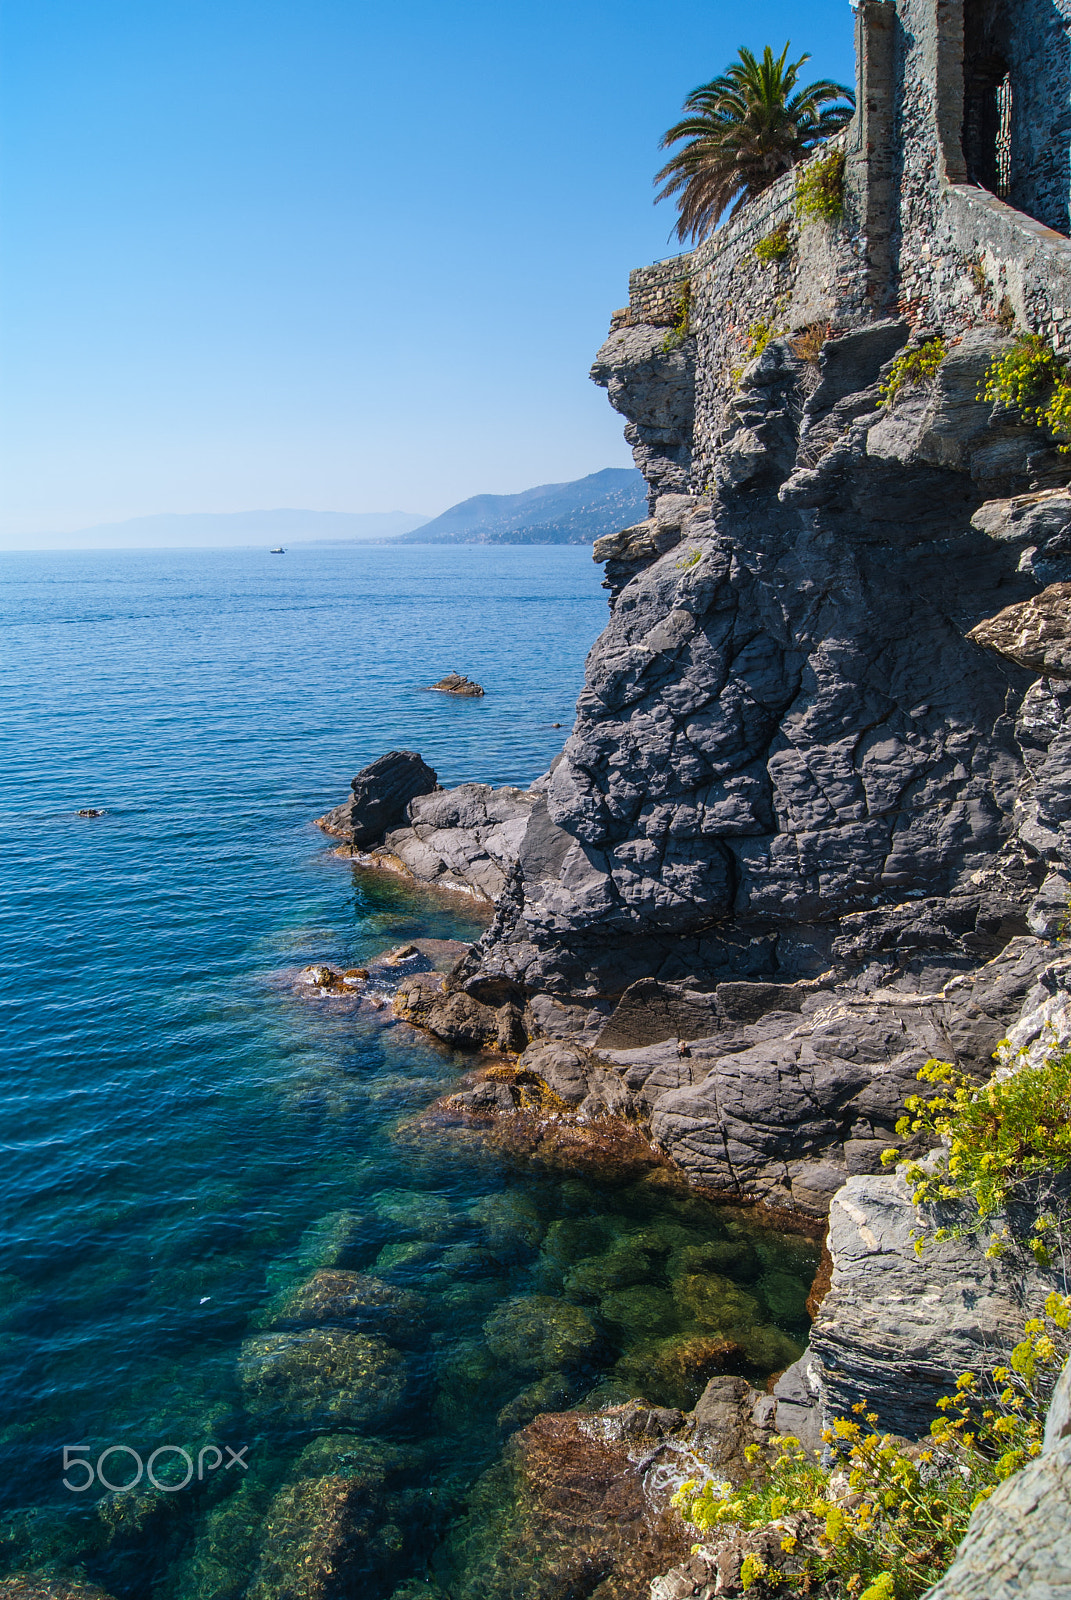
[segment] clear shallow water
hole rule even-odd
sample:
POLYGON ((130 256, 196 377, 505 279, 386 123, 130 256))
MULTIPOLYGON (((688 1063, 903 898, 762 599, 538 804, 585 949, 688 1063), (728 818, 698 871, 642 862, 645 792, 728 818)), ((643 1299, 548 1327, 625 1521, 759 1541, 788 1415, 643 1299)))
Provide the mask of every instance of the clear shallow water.
MULTIPOLYGON (((394 1131, 449 1088, 466 1062, 365 1010, 309 997, 291 979, 312 960, 355 966, 408 937, 474 938, 481 926, 466 903, 420 894, 336 860, 309 819, 343 797, 351 773, 390 747, 418 748, 444 781, 531 782, 559 749, 606 601, 585 549, 296 548, 281 559, 257 550, 0 557, 0 827, 0 1059, 4 1088, 0 1374, 0 1570, 85 1571, 120 1600, 287 1595, 286 1558, 316 1549, 315 1487, 359 1474, 368 1491, 361 1536, 362 1594, 386 1596, 431 1569, 451 1600, 469 1593, 449 1532, 508 1428, 590 1392, 687 1402, 690 1381, 681 1340, 735 1340, 754 1374, 782 1365, 807 1325, 801 1302, 815 1262, 811 1250, 644 1183, 615 1188, 526 1171, 450 1138, 397 1138, 394 1131), (129 1445, 143 1456, 169 1442, 195 1452, 212 1444, 248 1448, 249 1467, 211 1470, 180 1493, 115 1497, 63 1488, 63 1446, 129 1445), (318 1271, 370 1274, 404 1300, 371 1310, 342 1342, 335 1389, 321 1377, 332 1357, 292 1297, 318 1271), (485 700, 458 702, 419 688, 453 668, 485 683, 485 700), (74 816, 85 804, 108 808, 98 821, 74 816)), ((117 1452, 104 1466, 112 1482, 127 1482, 134 1458, 117 1452)))

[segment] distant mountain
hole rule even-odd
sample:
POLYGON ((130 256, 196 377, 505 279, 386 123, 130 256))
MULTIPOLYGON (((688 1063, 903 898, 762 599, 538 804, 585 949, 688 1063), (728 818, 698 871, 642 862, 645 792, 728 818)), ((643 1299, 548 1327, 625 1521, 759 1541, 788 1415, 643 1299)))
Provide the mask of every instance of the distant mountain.
POLYGON ((19 540, 19 547, 64 549, 240 546, 280 542, 345 541, 391 538, 413 531, 429 519, 417 514, 398 511, 386 513, 353 513, 278 509, 228 513, 157 514, 116 523, 98 525, 66 534, 47 534, 19 540))
POLYGON ((399 542, 416 543, 590 544, 597 538, 643 520, 647 514, 646 485, 637 470, 609 468, 572 482, 542 485, 514 495, 479 495, 459 503, 414 531, 405 533, 399 542))

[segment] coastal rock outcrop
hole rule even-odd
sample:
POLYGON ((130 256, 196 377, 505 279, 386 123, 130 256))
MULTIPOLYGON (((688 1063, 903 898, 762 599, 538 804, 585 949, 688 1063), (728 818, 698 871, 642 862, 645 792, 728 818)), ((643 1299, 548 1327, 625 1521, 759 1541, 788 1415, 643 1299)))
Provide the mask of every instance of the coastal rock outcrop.
POLYGON ((484 696, 485 692, 482 686, 476 682, 470 680, 465 676, 455 672, 448 674, 434 684, 427 686, 432 690, 449 694, 464 698, 480 698, 484 696))
POLYGON ((407 805, 415 796, 429 793, 437 787, 437 774, 413 751, 391 751, 366 767, 352 779, 352 798, 317 819, 319 827, 358 848, 379 839, 385 830, 401 818, 407 805))
POLYGON ((659 495, 688 492, 692 461, 692 430, 695 408, 695 341, 688 337, 674 341, 666 327, 641 325, 616 329, 600 350, 589 374, 595 383, 607 389, 611 406, 626 417, 625 437, 649 486, 651 510, 659 495))
POLYGON ((812 978, 830 966, 837 921, 869 912, 870 924, 857 925, 856 969, 875 959, 886 972, 935 964, 949 977, 1020 929, 1038 884, 1025 853, 1011 848, 1015 797, 1025 766, 1014 736, 1014 710, 1029 686, 1029 673, 966 637, 978 623, 1031 594, 1035 582, 970 521, 988 486, 1008 483, 1010 435, 1028 445, 1032 430, 994 422, 975 394, 996 346, 981 336, 950 360, 931 388, 882 409, 879 385, 903 328, 879 323, 826 342, 818 375, 781 340, 744 370, 723 443, 726 462, 746 437, 758 443, 707 499, 674 495, 660 500, 651 526, 615 542, 612 617, 589 658, 576 726, 546 785, 548 816, 570 841, 557 871, 507 888, 494 926, 461 982, 509 980, 523 990, 596 999, 650 975, 709 989, 719 980, 812 978), (778 493, 817 452, 823 490, 802 507, 778 493), (833 417, 838 432, 827 449, 820 428, 833 417))

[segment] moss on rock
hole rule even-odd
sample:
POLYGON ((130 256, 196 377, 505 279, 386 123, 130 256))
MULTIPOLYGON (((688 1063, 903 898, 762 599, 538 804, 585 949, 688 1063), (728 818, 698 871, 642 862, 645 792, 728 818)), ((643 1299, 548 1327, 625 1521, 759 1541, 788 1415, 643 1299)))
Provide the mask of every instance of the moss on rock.
POLYGON ((262 1334, 245 1341, 238 1367, 248 1409, 255 1415, 278 1413, 288 1424, 310 1426, 350 1426, 358 1428, 388 1420, 398 1408, 406 1390, 406 1365, 401 1353, 379 1338, 332 1328, 262 1334))

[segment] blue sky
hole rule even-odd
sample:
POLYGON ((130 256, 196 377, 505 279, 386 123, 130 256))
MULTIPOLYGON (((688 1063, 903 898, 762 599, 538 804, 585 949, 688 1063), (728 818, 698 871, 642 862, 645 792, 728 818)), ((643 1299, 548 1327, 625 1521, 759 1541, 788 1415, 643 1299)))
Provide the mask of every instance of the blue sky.
POLYGON ((0 10, 0 352, 4 538, 154 513, 287 506, 350 511, 404 509, 433 514, 473 492, 509 492, 630 462, 618 419, 586 376, 613 309, 626 300, 628 268, 674 253, 671 207, 651 205, 658 140, 690 88, 722 69, 742 43, 812 50, 809 74, 853 81, 852 16, 847 0, 760 0, 748 6, 701 0, 549 0, 533 3, 326 0, 4 0, 0 10))

